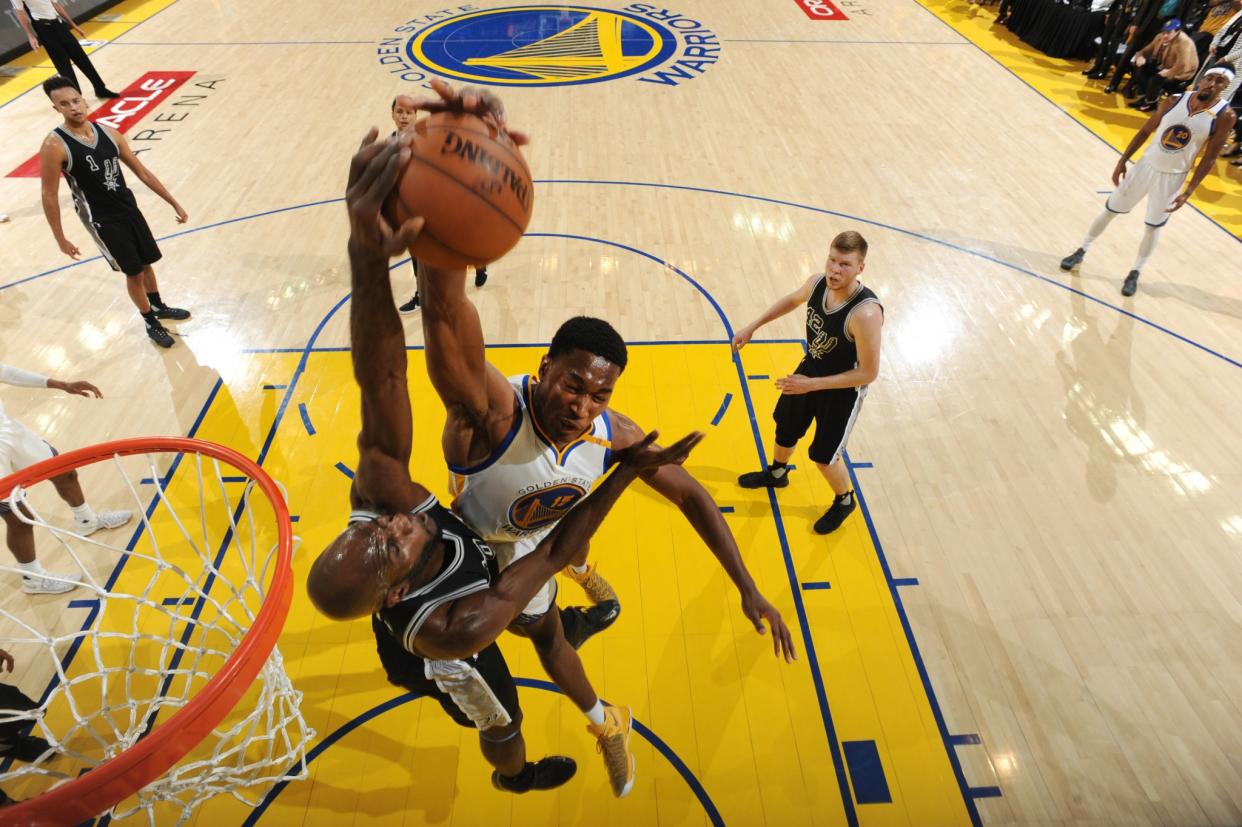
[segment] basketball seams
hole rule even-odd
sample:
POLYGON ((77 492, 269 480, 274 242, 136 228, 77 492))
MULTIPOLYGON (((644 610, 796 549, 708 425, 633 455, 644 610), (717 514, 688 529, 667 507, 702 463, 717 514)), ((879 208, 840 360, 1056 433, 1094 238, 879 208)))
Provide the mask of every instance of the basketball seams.
POLYGON ((475 135, 487 138, 490 143, 503 150, 515 161, 519 163, 529 179, 530 175, 529 168, 523 156, 508 145, 499 141, 491 135, 490 131, 482 131, 478 129, 462 125, 463 122, 452 124, 432 124, 427 121, 422 121, 415 125, 415 131, 425 136, 432 130, 443 131, 456 131, 475 135), (418 126, 423 126, 423 130, 419 130, 418 126))
POLYGON ((481 196, 475 189, 447 170, 416 154, 412 154, 410 159, 410 163, 417 161, 440 173, 449 179, 500 215, 516 229, 520 234, 524 232, 524 228, 511 218, 506 212, 486 198, 481 196))

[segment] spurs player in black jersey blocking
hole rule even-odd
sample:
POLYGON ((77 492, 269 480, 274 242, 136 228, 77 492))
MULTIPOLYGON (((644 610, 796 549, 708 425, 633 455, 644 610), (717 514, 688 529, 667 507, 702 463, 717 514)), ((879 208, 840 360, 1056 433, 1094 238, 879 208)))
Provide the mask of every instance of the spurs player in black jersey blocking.
MULTIPOLYGON (((415 122, 418 112, 414 98, 403 94, 395 96, 391 104, 391 114, 396 130, 393 135, 403 132, 415 122)), ((412 313, 419 309, 421 303, 418 284, 419 263, 417 259, 411 257, 411 263, 415 278, 415 293, 408 301, 400 305, 398 309, 400 313, 407 314, 412 313)), ((488 278, 487 267, 476 268, 474 283, 477 288, 481 288, 486 282, 488 278)))
POLYGON ((137 178, 174 208, 179 225, 188 219, 185 210, 130 149, 124 136, 109 127, 95 124, 87 119, 87 105, 75 85, 59 74, 43 82, 43 89, 65 121, 44 139, 40 152, 42 203, 45 216, 60 250, 75 260, 82 255, 78 247, 68 240, 63 230, 58 197, 59 183, 62 173, 70 185, 76 212, 113 270, 125 273, 128 294, 144 321, 148 336, 161 347, 171 347, 175 342, 161 321, 189 319, 190 313, 185 309, 169 306, 162 299, 152 264, 161 259, 161 253, 131 190, 127 187, 120 163, 127 165, 137 178))
POLYGON ((805 305, 807 354, 792 374, 776 381, 781 394, 774 411, 776 431, 771 464, 764 470, 742 474, 737 480, 743 488, 778 488, 788 486, 788 463, 798 442, 814 421, 816 428, 808 454, 834 490, 833 505, 813 524, 814 532, 825 535, 837 529, 857 506, 842 456, 870 384, 878 377, 884 310, 874 292, 857 280, 864 269, 868 245, 859 233, 846 230, 832 240, 824 273, 813 275, 797 290, 780 299, 755 321, 739 330, 732 339, 734 349, 739 352, 753 337, 758 328, 805 305))
MULTIPOLYGON (((359 457, 352 485, 350 524, 314 561, 307 579, 308 595, 321 613, 341 621, 370 614, 380 659, 392 683, 435 698, 457 724, 478 729, 482 753, 495 768, 492 779, 497 788, 513 792, 554 788, 571 778, 576 768, 571 758, 552 755, 532 764, 526 758, 516 687, 495 641, 542 586, 587 542, 624 489, 640 475, 665 465, 681 463, 703 436, 696 431, 664 450, 654 446, 654 432, 624 451, 614 472, 540 544, 536 551, 499 573, 493 550, 409 474, 413 425, 406 374, 407 360, 404 331, 395 306, 388 269, 388 258, 409 246, 423 223, 419 217, 394 230, 381 217, 380 208, 410 154, 408 135, 378 143, 373 129, 351 162, 346 200, 351 227, 348 247, 352 282, 350 329, 355 377, 361 389, 362 427, 358 437, 359 457)), ((600 743, 607 761, 630 762, 626 733, 600 743)))
POLYGON ((1092 244, 1117 215, 1127 213, 1145 197, 1147 201, 1144 232, 1137 257, 1123 282, 1121 293, 1128 298, 1136 293, 1142 268, 1155 250, 1160 232, 1173 213, 1182 207, 1212 168, 1235 124, 1236 116, 1222 96, 1235 77, 1236 66, 1222 62, 1205 71, 1194 89, 1165 99, 1128 144, 1112 173, 1112 182, 1116 188, 1107 198, 1104 209, 1091 224, 1082 245, 1059 262, 1062 271, 1078 268, 1092 244), (1128 160, 1158 131, 1159 136, 1148 148, 1139 162, 1127 173, 1128 160), (1194 173, 1182 189, 1193 165, 1194 173), (1194 159, 1204 150, 1196 167, 1194 159))

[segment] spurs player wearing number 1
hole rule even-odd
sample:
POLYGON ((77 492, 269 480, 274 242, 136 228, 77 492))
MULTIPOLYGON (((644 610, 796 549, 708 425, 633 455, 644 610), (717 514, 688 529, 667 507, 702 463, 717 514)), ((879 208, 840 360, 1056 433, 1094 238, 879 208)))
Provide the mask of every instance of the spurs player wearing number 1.
POLYGON ((1234 125, 1236 116, 1221 95, 1235 77, 1236 67, 1222 63, 1206 70, 1194 90, 1166 99, 1132 139, 1114 168, 1112 180, 1117 189, 1106 200, 1105 209, 1092 223, 1081 246, 1061 261, 1060 268, 1068 272, 1079 266, 1091 245, 1117 214, 1127 213, 1146 196, 1147 202, 1144 233, 1137 258, 1123 283, 1121 294, 1132 297, 1136 292, 1141 269, 1155 249, 1160 231, 1172 214, 1183 205, 1212 168, 1234 125), (1159 137, 1147 150, 1142 158, 1127 174, 1126 163, 1155 132, 1159 137), (1183 190, 1182 186, 1205 142, 1206 147, 1190 181, 1183 190))
POLYGON ((161 320, 183 321, 191 316, 187 310, 166 305, 161 297, 152 264, 161 259, 161 253, 131 190, 126 184, 120 164, 128 166, 136 177, 174 208, 179 225, 188 219, 184 210, 161 183, 131 151, 124 137, 113 129, 88 121, 86 103, 72 82, 61 76, 52 76, 41 85, 64 122, 45 138, 40 151, 43 211, 61 252, 77 260, 81 251, 65 237, 57 194, 62 173, 69 182, 77 214, 113 270, 125 273, 128 295, 144 320, 147 334, 160 347, 170 347, 175 343, 161 320))
MULTIPOLYGON (((703 436, 695 432, 666 449, 653 448, 654 434, 646 436, 620 458, 617 470, 523 560, 500 572, 490 546, 409 475, 414 420, 408 393, 406 339, 393 299, 387 259, 412 243, 423 221, 415 218, 394 232, 380 216, 380 208, 410 156, 409 137, 377 143, 373 129, 351 162, 346 200, 351 227, 348 247, 351 275, 350 341, 355 377, 360 387, 362 423, 357 442, 359 453, 350 493, 352 511, 347 528, 315 559, 307 579, 307 593, 317 609, 333 619, 346 620, 371 615, 379 658, 391 683, 435 700, 459 726, 477 729, 484 758, 495 767, 491 781, 499 789, 517 793, 560 786, 575 774, 575 762, 566 756, 549 756, 535 763, 527 762, 516 686, 495 640, 535 594, 593 533, 618 497, 635 477, 668 463, 681 463, 703 436)), ((627 763, 628 749, 620 732, 598 742, 609 765, 627 763)))

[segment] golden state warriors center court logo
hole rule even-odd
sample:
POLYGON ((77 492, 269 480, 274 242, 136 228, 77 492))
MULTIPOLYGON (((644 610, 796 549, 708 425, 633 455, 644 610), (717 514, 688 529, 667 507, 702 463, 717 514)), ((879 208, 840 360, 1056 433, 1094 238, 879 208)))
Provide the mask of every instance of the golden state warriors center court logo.
POLYGON ((1162 148, 1172 151, 1180 150, 1187 146, 1191 139, 1191 132, 1189 128, 1182 124, 1176 124, 1166 129, 1162 135, 1160 141, 1162 148))
POLYGON ((398 36, 384 38, 377 50, 382 66, 405 81, 426 85, 432 75, 468 83, 505 86, 551 86, 587 84, 626 78, 673 87, 700 75, 719 59, 719 39, 699 21, 672 10, 637 2, 617 10, 576 5, 528 5, 486 9, 464 5, 411 19, 394 30, 398 36))
POLYGON ((580 500, 586 495, 586 489, 570 482, 530 492, 516 499, 510 507, 508 517, 511 524, 520 530, 526 531, 538 529, 556 522, 567 513, 580 500))

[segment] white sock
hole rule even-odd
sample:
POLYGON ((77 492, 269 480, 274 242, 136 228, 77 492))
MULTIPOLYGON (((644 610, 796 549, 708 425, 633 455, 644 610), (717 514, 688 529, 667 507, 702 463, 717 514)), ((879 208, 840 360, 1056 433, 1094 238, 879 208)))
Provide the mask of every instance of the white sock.
POLYGON ((603 703, 597 699, 597 701, 593 708, 585 712, 591 724, 596 726, 600 726, 604 724, 606 718, 603 703))
POLYGON ((570 568, 578 575, 582 575, 587 573, 589 569, 589 564, 585 564, 581 566, 571 564, 570 568))
POLYGON ((82 505, 75 507, 71 507, 74 518, 77 522, 90 522, 94 520, 96 515, 91 508, 85 501, 82 505))
POLYGON ((1086 237, 1080 246, 1084 251, 1088 250, 1090 246, 1116 216, 1117 214, 1105 209, 1094 220, 1090 226, 1086 237))
POLYGON ((1145 225, 1145 230, 1144 235, 1140 244, 1138 255, 1132 268, 1134 270, 1141 270, 1156 247, 1159 235, 1163 227, 1153 227, 1149 225, 1145 225))
POLYGON ((37 559, 28 563, 18 563, 18 567, 23 573, 32 576, 40 576, 45 573, 45 571, 37 559))

